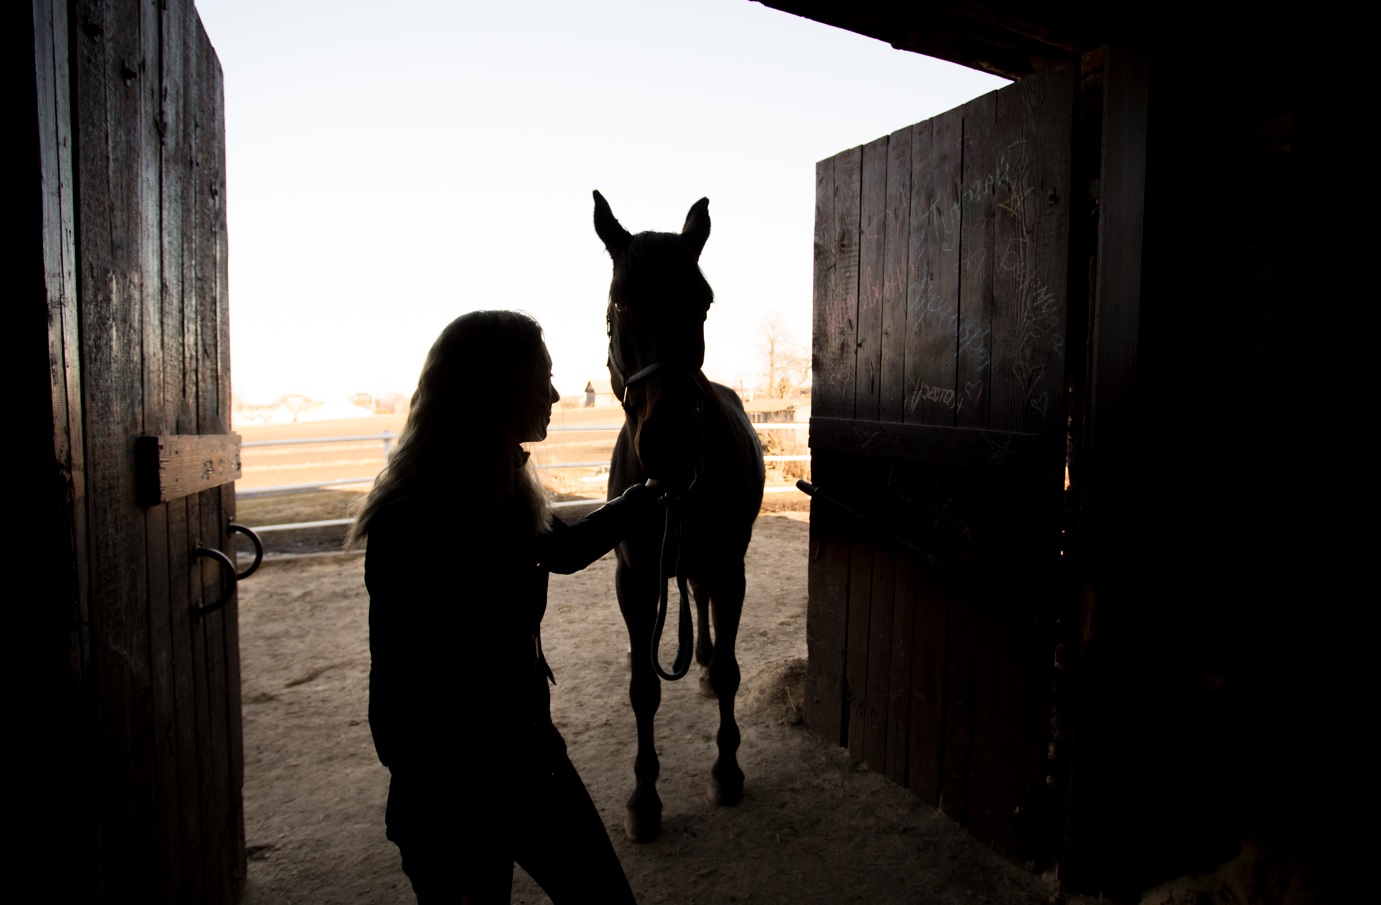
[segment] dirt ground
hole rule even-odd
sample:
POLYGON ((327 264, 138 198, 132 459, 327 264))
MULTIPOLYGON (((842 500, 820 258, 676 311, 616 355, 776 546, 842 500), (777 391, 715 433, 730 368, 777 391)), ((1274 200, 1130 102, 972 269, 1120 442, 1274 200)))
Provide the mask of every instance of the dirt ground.
MULTIPOLYGON (((808 529, 805 512, 785 512, 760 516, 749 556, 749 589, 739 652, 744 678, 738 711, 744 738, 739 758, 748 778, 744 802, 734 808, 715 808, 704 797, 716 731, 716 704, 700 694, 694 678, 665 688, 657 723, 665 833, 651 845, 630 844, 622 832, 623 804, 631 788, 635 733, 627 696, 626 643, 614 596, 612 555, 573 577, 553 576, 542 637, 557 678, 552 709, 641 903, 916 903, 1030 905, 1051 901, 1054 885, 989 852, 950 820, 808 731, 799 720, 804 668, 808 529)), ((368 648, 361 554, 274 555, 241 587, 240 608, 246 761, 245 804, 249 869, 245 905, 413 902, 395 847, 384 837, 383 814, 388 775, 375 758, 366 717, 368 648)), ((513 903, 549 901, 519 869, 513 903)))
MULTIPOLYGON (((704 794, 714 753, 717 704, 701 695, 694 677, 665 687, 657 722, 665 833, 651 845, 630 844, 622 833, 623 804, 632 788, 635 725, 627 696, 626 642, 613 591, 614 557, 609 555, 578 575, 552 577, 542 640, 560 685, 553 689, 553 713, 642 905, 704 905, 708 903, 935 903, 939 905, 1092 905, 1096 900, 1060 894, 1053 876, 1038 876, 988 851, 951 820, 807 730, 800 722, 806 647, 808 501, 801 494, 768 494, 747 558, 748 594, 738 647, 743 680, 737 708, 743 740, 739 759, 748 777, 744 801, 734 809, 710 806, 704 794)), ((368 637, 362 553, 340 554, 342 527, 267 533, 265 565, 241 585, 239 602, 245 746, 245 813, 249 866, 243 905, 315 905, 413 902, 396 850, 384 837, 383 813, 389 775, 376 760, 367 723, 368 637)), ((1138 905, 1319 905, 1331 901, 1291 855, 1245 839, 1241 855, 1209 874, 1178 878, 1146 892, 1138 905)), ((337 490, 243 500, 236 517, 250 526, 344 518, 356 493, 337 490)), ((515 872, 514 904, 549 902, 520 869, 515 872)))

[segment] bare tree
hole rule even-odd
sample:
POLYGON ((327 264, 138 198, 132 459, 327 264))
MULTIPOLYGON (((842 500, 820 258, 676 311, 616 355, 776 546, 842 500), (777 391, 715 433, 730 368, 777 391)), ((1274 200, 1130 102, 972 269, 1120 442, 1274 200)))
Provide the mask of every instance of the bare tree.
POLYGON ((766 359, 765 389, 769 398, 784 398, 792 394, 810 379, 811 369, 811 358, 808 350, 801 346, 779 312, 773 312, 759 320, 760 348, 766 359))

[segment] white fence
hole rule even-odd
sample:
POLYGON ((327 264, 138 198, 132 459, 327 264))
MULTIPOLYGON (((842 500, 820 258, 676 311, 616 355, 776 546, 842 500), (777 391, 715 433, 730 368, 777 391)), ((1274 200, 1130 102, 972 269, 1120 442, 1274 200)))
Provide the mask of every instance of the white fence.
MULTIPOLYGON (((329 437, 250 441, 242 443, 243 448, 278 446, 304 446, 320 444, 372 441, 381 442, 385 461, 391 452, 398 435, 388 431, 375 434, 333 436, 329 437)), ((373 484, 377 473, 365 476, 264 487, 235 491, 237 500, 309 491, 338 486, 373 484)), ((259 533, 296 529, 350 525, 352 518, 253 527, 259 533)), ((618 432, 623 425, 550 426, 549 434, 566 431, 583 433, 618 432)), ((540 463, 538 469, 600 468, 608 466, 608 459, 596 461, 540 463)), ((808 422, 760 422, 753 425, 758 431, 777 430, 807 430, 808 422)), ((809 454, 793 455, 764 455, 765 462, 809 461, 809 454)), ((794 485, 765 487, 765 493, 798 492, 794 485)), ((555 508, 589 505, 590 500, 555 502, 555 508)))

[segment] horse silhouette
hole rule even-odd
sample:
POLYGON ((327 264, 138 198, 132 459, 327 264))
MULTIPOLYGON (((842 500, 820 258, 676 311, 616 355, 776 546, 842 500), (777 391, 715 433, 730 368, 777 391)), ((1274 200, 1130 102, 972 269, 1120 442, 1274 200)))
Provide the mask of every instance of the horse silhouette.
POLYGON ((594 227, 613 260, 613 272, 607 312, 610 374, 614 392, 622 400, 625 419, 612 456, 609 486, 611 494, 652 477, 675 487, 658 522, 633 532, 617 549, 616 591, 632 649, 630 697, 637 724, 635 787, 627 805, 626 832, 633 841, 651 841, 660 833, 662 805, 655 786, 660 767, 654 745, 653 724, 661 693, 654 627, 659 630, 658 604, 672 573, 690 586, 696 610, 695 658, 702 668, 701 686, 718 697, 720 721, 708 798, 716 804, 735 805, 742 799, 744 776, 735 757, 741 738, 734 716, 734 699, 741 680, 734 649, 745 592, 744 557, 763 494, 764 468, 761 446, 736 393, 710 381, 703 374, 705 320, 714 295, 697 262, 711 230, 707 198, 692 205, 681 233, 644 232, 633 235, 621 226, 599 191, 594 192, 594 227))

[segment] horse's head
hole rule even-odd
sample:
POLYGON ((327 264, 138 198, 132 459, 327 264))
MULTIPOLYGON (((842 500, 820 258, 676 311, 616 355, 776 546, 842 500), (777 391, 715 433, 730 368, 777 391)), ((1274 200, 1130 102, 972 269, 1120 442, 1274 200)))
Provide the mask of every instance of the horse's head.
POLYGON ((621 397, 637 454, 649 477, 683 479, 699 461, 703 442, 700 417, 710 388, 700 371, 704 358, 703 324, 714 296, 697 263, 710 231, 707 198, 692 205, 681 233, 643 232, 633 236, 618 223, 605 199, 595 191, 594 226, 614 262, 607 318, 609 337, 609 366, 614 393, 621 397))

